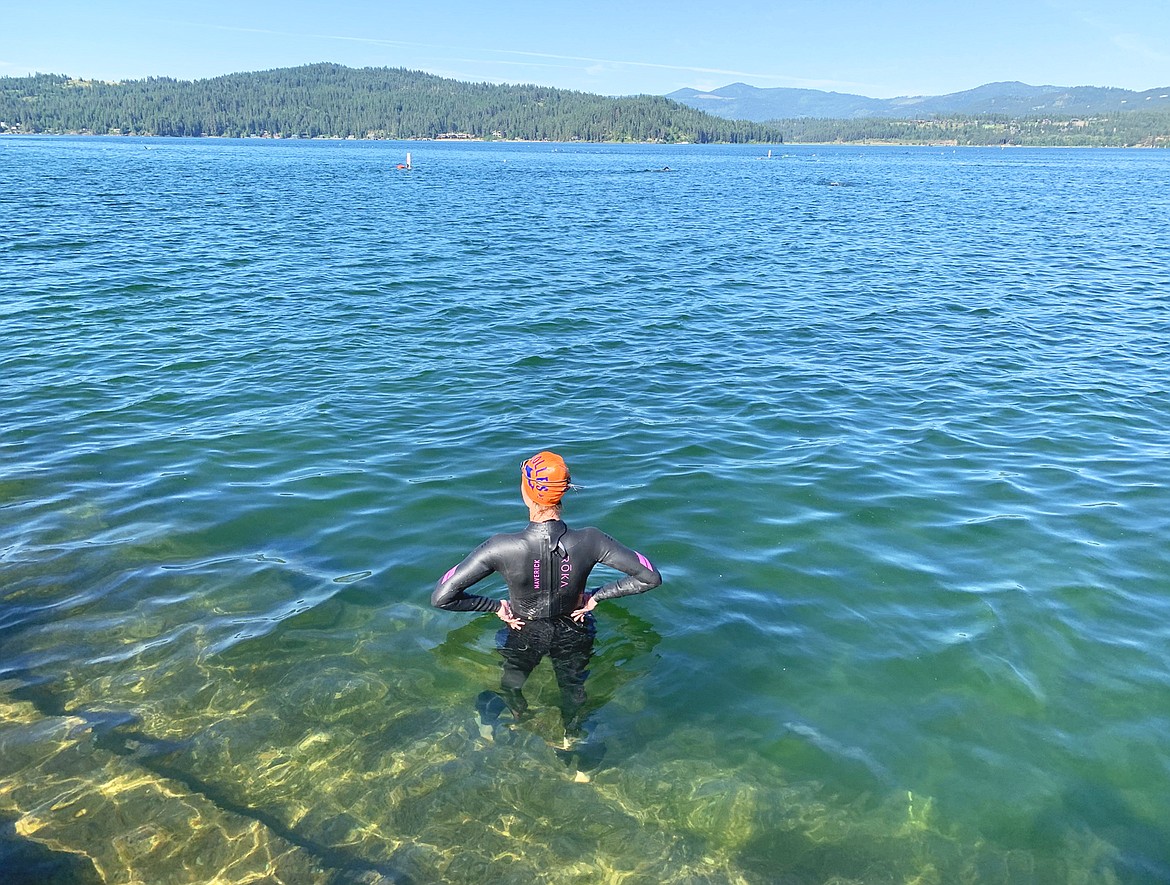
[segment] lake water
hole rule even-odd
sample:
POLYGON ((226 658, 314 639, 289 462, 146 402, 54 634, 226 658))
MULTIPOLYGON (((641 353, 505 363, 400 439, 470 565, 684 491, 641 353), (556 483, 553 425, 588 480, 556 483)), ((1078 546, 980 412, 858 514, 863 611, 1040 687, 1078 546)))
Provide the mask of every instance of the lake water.
POLYGON ((23 138, 0 141, 0 866, 13 883, 1164 883, 1170 881, 1170 152, 1144 151, 740 146, 628 146, 23 138), (497 619, 430 609, 435 580, 490 533, 522 527, 518 462, 546 446, 564 454, 581 486, 566 501, 569 522, 597 525, 651 557, 666 577, 661 589, 598 607, 587 765, 555 753, 557 688, 546 662, 530 680, 531 723, 480 728, 473 700, 498 684, 497 619))

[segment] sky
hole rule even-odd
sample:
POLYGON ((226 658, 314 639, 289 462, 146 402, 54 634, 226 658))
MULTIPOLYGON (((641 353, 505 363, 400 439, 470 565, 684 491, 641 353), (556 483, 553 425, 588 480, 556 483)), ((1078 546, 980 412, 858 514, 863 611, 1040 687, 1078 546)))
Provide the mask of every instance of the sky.
POLYGON ((352 67, 403 67, 470 82, 529 83, 608 95, 667 94, 685 86, 705 91, 738 82, 762 88, 797 87, 885 98, 953 93, 997 81, 1016 80, 1035 85, 1120 87, 1139 91, 1170 86, 1170 0, 984 0, 963 4, 938 0, 695 0, 546 0, 539 2, 448 0, 391 3, 384 0, 191 0, 52 0, 0 0, 0 76, 23 76, 37 72, 111 81, 167 76, 186 80, 330 61, 352 67))

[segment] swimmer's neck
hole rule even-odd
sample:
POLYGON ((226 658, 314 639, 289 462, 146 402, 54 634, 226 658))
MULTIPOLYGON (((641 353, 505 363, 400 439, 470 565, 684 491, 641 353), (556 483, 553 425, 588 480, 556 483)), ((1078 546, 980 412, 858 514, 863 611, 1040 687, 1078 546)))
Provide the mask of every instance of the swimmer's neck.
POLYGON ((533 503, 528 504, 530 522, 534 523, 538 523, 559 520, 561 519, 561 509, 560 505, 548 506, 544 506, 533 503))

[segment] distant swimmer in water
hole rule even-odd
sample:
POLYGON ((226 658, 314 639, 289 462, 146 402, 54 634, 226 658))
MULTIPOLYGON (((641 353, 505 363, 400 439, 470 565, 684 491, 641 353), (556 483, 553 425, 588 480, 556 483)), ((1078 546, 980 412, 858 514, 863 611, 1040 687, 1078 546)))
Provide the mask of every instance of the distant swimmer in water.
POLYGON ((661 575, 645 556, 626 547, 595 527, 572 529, 562 519, 561 499, 572 486, 568 467, 559 455, 544 450, 521 464, 521 496, 528 509, 529 523, 522 531, 493 535, 443 576, 431 596, 432 605, 450 611, 494 612, 507 626, 501 652, 503 658, 500 696, 487 691, 478 701, 481 715, 490 712, 494 702, 496 716, 507 706, 518 721, 525 718, 529 707, 520 689, 543 657, 550 657, 561 696, 561 713, 567 748, 581 733, 581 712, 587 698, 584 686, 595 633, 593 611, 599 602, 647 591, 661 585, 661 575), (508 599, 502 600, 470 594, 465 591, 494 572, 500 574, 508 588, 508 599), (591 592, 585 589, 591 570, 601 563, 626 575, 591 592))

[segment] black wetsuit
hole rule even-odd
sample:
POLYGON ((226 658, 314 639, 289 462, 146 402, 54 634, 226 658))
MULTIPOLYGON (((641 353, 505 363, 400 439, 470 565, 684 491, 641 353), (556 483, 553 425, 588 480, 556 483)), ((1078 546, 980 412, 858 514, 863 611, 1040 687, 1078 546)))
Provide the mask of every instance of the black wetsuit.
POLYGON ((526 624, 519 630, 504 628, 502 689, 506 701, 519 718, 528 708, 519 689, 543 656, 550 655, 562 696, 562 710, 567 730, 572 728, 585 700, 584 683, 594 632, 591 616, 579 625, 569 615, 586 603, 585 586, 593 567, 600 563, 626 573, 625 577, 600 587, 591 595, 599 601, 645 592, 661 584, 661 576, 648 559, 595 528, 571 529, 561 519, 529 524, 522 532, 494 535, 441 578, 430 600, 435 607, 455 611, 497 612, 501 600, 465 593, 466 589, 494 572, 501 575, 508 587, 511 610, 526 624))

